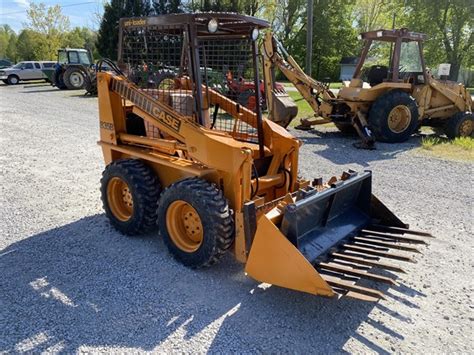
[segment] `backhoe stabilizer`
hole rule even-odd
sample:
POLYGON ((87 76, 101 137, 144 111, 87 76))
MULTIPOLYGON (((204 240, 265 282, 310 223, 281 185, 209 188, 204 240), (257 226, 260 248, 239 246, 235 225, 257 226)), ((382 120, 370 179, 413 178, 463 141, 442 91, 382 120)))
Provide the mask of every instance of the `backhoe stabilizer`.
MULTIPOLYGON (((406 245, 425 243, 420 237, 408 237, 403 234, 413 234, 402 221, 371 193, 371 172, 367 171, 359 174, 349 170, 340 180, 333 179, 326 185, 317 185, 303 189, 294 194, 287 196, 280 204, 258 217, 256 229, 245 269, 248 275, 259 281, 316 295, 328 296, 343 295, 373 302, 384 297, 380 291, 357 285, 358 279, 367 279, 388 284, 395 284, 395 278, 373 273, 371 269, 381 269, 403 272, 397 265, 386 263, 383 259, 391 259, 399 261, 413 261, 410 256, 393 251, 398 250, 420 252, 415 248, 406 245)), ((422 236, 431 236, 424 232, 422 236)))

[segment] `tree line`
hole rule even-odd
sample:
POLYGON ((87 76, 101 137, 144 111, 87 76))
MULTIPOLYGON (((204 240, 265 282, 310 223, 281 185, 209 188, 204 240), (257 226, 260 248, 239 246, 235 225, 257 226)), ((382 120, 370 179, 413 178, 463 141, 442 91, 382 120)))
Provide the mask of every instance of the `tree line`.
MULTIPOLYGON (((358 56, 362 43, 356 38, 360 32, 383 28, 406 27, 413 31, 427 33, 429 38, 425 44, 425 59, 428 66, 434 67, 443 62, 451 63, 451 78, 456 79, 461 66, 472 68, 474 64, 474 6, 470 0, 314 0, 313 17, 313 34, 312 73, 317 79, 329 78, 337 81, 339 74, 339 63, 342 57, 358 56)), ((303 65, 306 54, 306 41, 307 25, 306 20, 307 0, 111 0, 104 5, 104 11, 97 34, 86 28, 70 28, 68 18, 61 14, 60 6, 53 6, 48 8, 44 5, 31 3, 28 13, 28 22, 18 36, 6 26, 0 27, 0 58, 6 57, 15 60, 40 59, 53 59, 56 51, 60 46, 85 47, 93 51, 95 57, 99 56, 117 59, 118 24, 120 17, 145 16, 184 12, 209 11, 237 12, 266 19, 292 55, 303 65)))

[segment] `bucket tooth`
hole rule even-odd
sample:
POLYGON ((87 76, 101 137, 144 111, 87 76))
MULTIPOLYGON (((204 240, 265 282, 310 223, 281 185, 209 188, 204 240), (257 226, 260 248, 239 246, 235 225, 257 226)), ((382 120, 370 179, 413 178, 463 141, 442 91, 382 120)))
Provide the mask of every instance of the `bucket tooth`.
POLYGON ((375 224, 371 224, 368 229, 370 230, 379 231, 385 231, 397 233, 416 235, 426 237, 434 238, 434 236, 430 233, 421 231, 413 230, 406 228, 397 227, 391 226, 387 226, 375 224))
POLYGON ((369 288, 356 285, 353 283, 348 281, 342 280, 336 277, 327 275, 322 275, 323 279, 331 286, 341 289, 345 290, 348 292, 353 292, 369 296, 377 300, 381 299, 385 299, 383 293, 377 290, 369 288))
POLYGON ((372 269, 372 266, 358 264, 344 260, 336 260, 332 259, 327 263, 332 264, 346 266, 359 270, 366 271, 368 271, 372 269))
POLYGON ((316 267, 320 268, 338 272, 359 277, 392 285, 396 285, 396 283, 393 279, 388 277, 382 276, 364 271, 358 270, 347 266, 337 265, 329 263, 321 263, 316 267))
POLYGON ((366 230, 362 230, 361 233, 364 237, 368 237, 368 238, 381 240, 392 241, 397 241, 415 244, 423 244, 427 245, 426 241, 422 240, 423 239, 409 237, 400 235, 387 234, 382 232, 366 230))
POLYGON ((410 262, 415 263, 415 261, 411 258, 407 256, 390 252, 386 252, 374 249, 375 248, 363 247, 349 244, 345 244, 344 243, 343 248, 354 251, 358 253, 372 255, 387 258, 410 262))
POLYGON ((364 245, 366 244, 384 247, 391 249, 396 249, 400 250, 413 252, 418 253, 422 253, 416 248, 400 244, 393 243, 380 241, 369 238, 359 237, 355 237, 354 239, 356 243, 360 243, 364 245))
POLYGON ((380 298, 367 295, 367 294, 360 293, 352 291, 348 291, 344 296, 352 298, 359 300, 371 302, 377 302, 380 298))
POLYGON ((380 261, 368 260, 360 256, 353 254, 348 254, 335 252, 330 255, 335 259, 338 259, 372 267, 376 267, 396 272, 405 273, 403 269, 398 266, 380 261))

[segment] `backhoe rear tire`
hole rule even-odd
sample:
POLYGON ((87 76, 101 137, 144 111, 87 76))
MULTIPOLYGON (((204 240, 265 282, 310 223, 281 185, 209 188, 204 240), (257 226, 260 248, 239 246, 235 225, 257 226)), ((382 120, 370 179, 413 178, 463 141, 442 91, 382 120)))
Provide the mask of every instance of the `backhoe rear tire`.
POLYGON ((234 238, 234 222, 231 209, 221 190, 214 184, 199 178, 189 178, 170 185, 162 194, 157 211, 158 217, 158 224, 162 237, 170 252, 178 261, 189 267, 196 268, 209 266, 217 262, 231 246, 234 238))
POLYGON ((383 142, 394 143, 407 141, 418 126, 418 120, 419 116, 416 101, 413 97, 404 91, 396 90, 392 90, 380 96, 371 106, 368 117, 369 125, 377 140, 383 142))
POLYGON ((474 118, 473 113, 469 112, 458 112, 449 119, 445 125, 444 130, 448 138, 453 139, 459 137, 469 137, 473 135, 474 129, 474 118))
POLYGON ((106 215, 112 225, 120 232, 126 235, 136 235, 141 234, 156 228, 156 209, 161 189, 157 178, 154 172, 151 168, 141 161, 136 159, 122 159, 111 162, 104 170, 101 181, 101 197, 106 215))
POLYGON ((67 68, 63 75, 63 80, 66 87, 70 90, 76 90, 83 89, 85 81, 85 75, 81 69, 82 68, 76 67, 70 67, 68 68, 67 68))

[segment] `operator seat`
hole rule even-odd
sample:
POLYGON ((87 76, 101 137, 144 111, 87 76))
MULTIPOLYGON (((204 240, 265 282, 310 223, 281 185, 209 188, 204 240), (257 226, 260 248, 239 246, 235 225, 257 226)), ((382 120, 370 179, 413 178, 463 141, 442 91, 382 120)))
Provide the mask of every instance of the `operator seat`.
POLYGON ((370 67, 367 77, 369 83, 371 87, 373 87, 383 82, 388 76, 388 66, 383 66, 375 65, 370 67))

